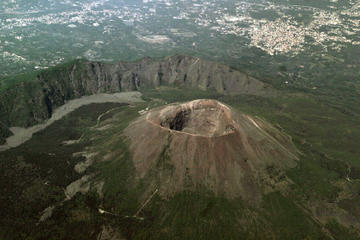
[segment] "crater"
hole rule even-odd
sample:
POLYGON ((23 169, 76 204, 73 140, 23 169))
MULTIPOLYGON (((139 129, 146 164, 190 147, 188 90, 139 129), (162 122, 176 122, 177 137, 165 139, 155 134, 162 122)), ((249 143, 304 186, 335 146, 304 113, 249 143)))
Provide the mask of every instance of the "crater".
POLYGON ((169 128, 170 129, 178 131, 182 131, 188 124, 190 118, 190 114, 191 112, 187 110, 182 110, 178 112, 174 118, 170 118, 165 120, 160 123, 160 125, 164 127, 164 126, 169 128))
POLYGON ((129 147, 134 165, 137 180, 143 179, 149 183, 147 192, 153 192, 155 182, 160 196, 167 198, 185 190, 192 189, 196 191, 198 187, 205 188, 217 195, 231 198, 240 197, 246 201, 255 202, 260 202, 262 189, 267 192, 272 190, 285 189, 286 180, 275 183, 267 170, 267 166, 273 166, 278 172, 283 173, 289 168, 295 167, 298 161, 297 152, 289 137, 270 124, 261 119, 245 114, 215 100, 201 99, 183 103, 175 103, 152 109, 143 114, 129 124, 124 131, 125 136, 129 139, 129 147), (159 161, 161 161, 166 153, 166 165, 159 165, 159 161))
POLYGON ((225 135, 233 133, 235 129, 231 111, 227 106, 215 100, 202 99, 200 100, 195 100, 187 103, 167 106, 161 110, 150 113, 147 117, 147 119, 160 127, 183 133, 208 137, 213 137, 225 135))

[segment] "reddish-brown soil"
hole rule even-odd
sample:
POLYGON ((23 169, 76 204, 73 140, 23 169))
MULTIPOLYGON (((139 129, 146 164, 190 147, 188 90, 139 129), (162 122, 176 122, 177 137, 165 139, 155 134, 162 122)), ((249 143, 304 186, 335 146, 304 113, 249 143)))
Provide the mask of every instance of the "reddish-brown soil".
POLYGON ((288 168, 295 166, 297 161, 296 151, 291 142, 290 138, 264 121, 238 112, 215 100, 196 100, 182 104, 174 104, 154 109, 143 115, 129 125, 125 130, 125 134, 130 140, 130 149, 135 167, 137 178, 145 180, 152 189, 159 189, 160 194, 165 197, 188 188, 193 189, 203 186, 218 195, 224 195, 228 197, 239 197, 249 201, 257 201, 261 195, 263 182, 267 177, 266 169, 270 167, 283 171, 288 168))

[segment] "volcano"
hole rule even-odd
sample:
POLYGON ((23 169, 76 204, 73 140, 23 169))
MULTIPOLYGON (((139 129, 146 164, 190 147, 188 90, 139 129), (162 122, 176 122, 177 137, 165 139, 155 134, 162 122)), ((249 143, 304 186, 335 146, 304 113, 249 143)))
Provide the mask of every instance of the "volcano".
POLYGON ((218 195, 222 195, 231 198, 239 197, 248 201, 256 201, 260 199, 263 191, 276 188, 280 181, 274 182, 272 174, 275 172, 279 175, 289 168, 296 166, 298 158, 296 149, 287 135, 262 119, 239 112, 215 100, 202 99, 184 103, 177 103, 153 109, 140 116, 127 127, 124 132, 130 141, 130 149, 135 169, 137 180, 147 182, 150 192, 157 188, 161 196, 166 198, 184 190, 208 189, 218 195))

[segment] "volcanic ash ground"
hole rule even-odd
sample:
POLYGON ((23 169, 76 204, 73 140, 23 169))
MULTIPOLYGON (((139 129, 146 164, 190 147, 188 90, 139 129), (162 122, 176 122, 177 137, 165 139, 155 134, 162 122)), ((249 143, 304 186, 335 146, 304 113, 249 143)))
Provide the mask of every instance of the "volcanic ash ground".
POLYGON ((230 198, 239 197, 249 201, 258 200, 261 196, 261 192, 270 190, 282 185, 286 178, 283 173, 286 169, 296 166, 297 161, 296 150, 288 136, 265 121, 239 112, 215 100, 202 100, 173 104, 151 110, 134 121, 125 129, 124 133, 130 140, 130 149, 136 173, 136 179, 149 185, 149 193, 157 188, 163 197, 168 197, 178 192, 185 190, 207 189, 218 195, 223 195, 230 198))

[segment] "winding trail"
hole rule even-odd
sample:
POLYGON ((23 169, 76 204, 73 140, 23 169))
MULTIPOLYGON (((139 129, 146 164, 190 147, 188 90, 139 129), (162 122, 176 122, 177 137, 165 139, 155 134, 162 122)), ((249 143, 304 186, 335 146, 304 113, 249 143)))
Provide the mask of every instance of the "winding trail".
POLYGON ((121 93, 107 94, 99 94, 87 96, 84 96, 80 98, 68 101, 63 105, 57 108, 54 112, 51 118, 45 122, 28 128, 16 127, 11 127, 10 130, 12 131, 13 135, 6 139, 6 143, 0 146, 0 152, 16 147, 22 144, 31 139, 32 135, 44 129, 49 126, 54 122, 60 119, 66 115, 82 106, 87 105, 93 103, 104 103, 108 102, 123 103, 127 103, 142 102, 141 96, 141 92, 119 92, 121 93))
POLYGON ((117 108, 113 108, 103 113, 98 116, 97 121, 96 127, 98 127, 100 123, 102 117, 115 110, 119 109, 119 107, 115 107, 117 108))
POLYGON ((144 203, 140 208, 135 214, 133 217, 137 218, 137 217, 139 214, 144 208, 144 206, 145 208, 147 204, 151 201, 154 196, 158 191, 158 189, 156 189, 153 193, 144 203))

